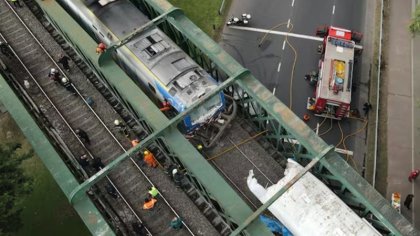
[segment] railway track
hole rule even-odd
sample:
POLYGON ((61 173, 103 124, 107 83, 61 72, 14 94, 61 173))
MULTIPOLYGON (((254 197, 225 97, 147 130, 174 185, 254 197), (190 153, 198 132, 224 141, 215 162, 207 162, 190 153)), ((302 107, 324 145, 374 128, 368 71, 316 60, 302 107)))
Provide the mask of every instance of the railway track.
MULTIPOLYGON (((20 88, 25 87, 26 92, 33 100, 52 126, 63 139, 74 157, 79 157, 85 154, 91 158, 91 163, 100 159, 103 164, 107 164, 131 147, 128 141, 125 137, 110 129, 113 119, 120 118, 108 103, 80 73, 76 73, 77 68, 72 67, 70 73, 60 70, 61 74, 72 81, 75 95, 60 85, 48 79, 47 74, 51 68, 60 68, 55 62, 53 53, 61 50, 46 50, 32 32, 26 24, 6 1, 0 1, 0 7, 5 10, 0 11, 0 31, 2 35, 2 41, 7 41, 15 57, 6 58, 2 54, 2 59, 10 65, 9 69, 15 76, 20 88), (82 129, 87 133, 90 139, 90 144, 85 145, 74 133, 77 128, 82 129), (93 98, 96 104, 92 105, 87 101, 93 98)), ((121 224, 117 228, 118 233, 126 235, 134 234, 133 224, 143 223, 146 233, 156 235, 194 235, 194 232, 205 232, 209 235, 214 235, 218 233, 198 210, 190 199, 186 200, 187 196, 182 190, 176 188, 170 180, 163 172, 144 167, 138 159, 131 158, 113 170, 106 179, 99 182, 96 186, 101 192, 118 192, 112 196, 107 194, 106 200, 115 206, 111 207, 121 224), (156 186, 160 191, 157 206, 149 211, 142 210, 143 200, 150 186, 156 186), (169 227, 169 222, 176 216, 183 218, 189 218, 188 214, 197 218, 199 227, 190 227, 184 223, 184 228, 175 231, 169 227), (182 204, 178 202, 173 206, 171 202, 166 199, 167 194, 172 199, 177 198, 182 200, 182 204)), ((93 174, 101 167, 97 164, 96 169, 89 166, 82 168, 78 167, 85 177, 93 174)), ((23 15, 27 9, 17 9, 23 15)))
POLYGON ((248 124, 239 118, 235 118, 232 124, 223 137, 224 142, 221 142, 213 148, 206 150, 204 154, 209 161, 222 175, 226 180, 242 197, 248 203, 251 208, 256 209, 262 205, 247 187, 246 179, 249 173, 249 170, 253 169, 256 177, 263 186, 271 185, 277 182, 283 175, 284 170, 277 161, 272 158, 273 153, 268 152, 269 148, 261 145, 258 141, 258 134, 252 133, 248 124))

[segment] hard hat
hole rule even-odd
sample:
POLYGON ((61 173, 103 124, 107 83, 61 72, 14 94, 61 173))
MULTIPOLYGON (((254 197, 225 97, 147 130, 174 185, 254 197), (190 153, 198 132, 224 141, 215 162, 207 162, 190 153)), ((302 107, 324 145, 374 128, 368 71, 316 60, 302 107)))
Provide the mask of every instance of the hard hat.
POLYGON ((114 125, 118 126, 120 123, 120 122, 117 118, 114 122, 114 125))
POLYGON ((56 73, 58 71, 54 68, 53 68, 49 71, 52 73, 56 73))
POLYGON ((61 80, 61 82, 65 83, 69 81, 68 80, 66 77, 63 77, 61 80))
POLYGON ((148 155, 150 152, 146 150, 145 152, 144 150, 144 155, 148 155))
POLYGON ((173 169, 172 171, 172 175, 174 175, 179 171, 177 169, 173 169))
POLYGON ((197 147, 198 150, 202 150, 203 146, 200 144, 198 144, 197 147))

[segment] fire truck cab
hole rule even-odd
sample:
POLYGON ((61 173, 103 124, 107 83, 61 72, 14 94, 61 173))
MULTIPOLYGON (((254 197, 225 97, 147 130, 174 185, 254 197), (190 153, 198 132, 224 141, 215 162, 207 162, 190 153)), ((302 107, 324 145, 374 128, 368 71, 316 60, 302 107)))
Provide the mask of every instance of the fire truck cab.
POLYGON ((308 98, 307 109, 314 111, 316 115, 340 120, 344 117, 348 117, 350 112, 351 93, 352 87, 354 60, 356 41, 360 41, 362 35, 345 29, 329 26, 317 30, 317 35, 324 37, 322 46, 319 50, 321 54, 318 67, 319 67, 318 80, 316 86, 314 98, 308 98))

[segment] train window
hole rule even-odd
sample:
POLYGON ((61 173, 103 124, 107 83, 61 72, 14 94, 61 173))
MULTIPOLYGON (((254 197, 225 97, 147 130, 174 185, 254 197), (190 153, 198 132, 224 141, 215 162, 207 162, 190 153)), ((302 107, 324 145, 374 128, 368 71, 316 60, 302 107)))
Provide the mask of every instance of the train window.
POLYGON ((93 24, 92 27, 96 30, 98 30, 93 24))
POLYGON ((99 33, 104 39, 105 37, 100 31, 99 33))
POLYGON ((172 96, 176 96, 174 95, 178 92, 177 91, 173 86, 169 91, 169 92, 172 96))
POLYGON ((148 85, 151 91, 155 93, 156 93, 156 91, 154 87, 149 83, 148 84, 148 85))

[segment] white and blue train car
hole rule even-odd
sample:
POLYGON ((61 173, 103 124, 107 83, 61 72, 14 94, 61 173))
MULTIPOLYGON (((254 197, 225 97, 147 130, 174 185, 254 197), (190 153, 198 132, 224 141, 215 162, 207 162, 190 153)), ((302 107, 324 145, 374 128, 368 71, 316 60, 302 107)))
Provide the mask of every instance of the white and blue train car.
MULTIPOLYGON (((217 82, 164 33, 156 26, 139 34, 123 46, 118 48, 113 56, 124 70, 138 83, 161 101, 167 100, 177 112, 182 112, 203 96, 217 87, 217 82)), ((103 0, 99 1, 93 0, 59 0, 62 5, 84 24, 87 29, 101 42, 110 45, 119 41, 151 20, 147 17, 128 0, 103 0)), ((187 132, 191 131, 213 119, 218 117, 225 107, 225 97, 221 91, 185 117, 184 124, 187 132)))

